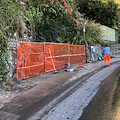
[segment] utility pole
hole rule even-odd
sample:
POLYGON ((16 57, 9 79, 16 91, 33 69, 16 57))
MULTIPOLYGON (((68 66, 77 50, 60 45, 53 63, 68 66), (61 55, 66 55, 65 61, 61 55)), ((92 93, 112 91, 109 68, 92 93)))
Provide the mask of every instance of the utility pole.
POLYGON ((84 37, 84 41, 86 38, 85 37, 85 33, 86 31, 85 27, 87 23, 85 20, 83 28, 84 37))
POLYGON ((86 26, 87 22, 85 21, 84 20, 83 27, 83 36, 85 43, 86 55, 86 62, 89 62, 90 57, 89 53, 88 44, 86 40, 85 31, 86 33, 86 26))
MULTIPOLYGON (((77 23, 77 43, 78 41, 78 21, 77 23)), ((78 7, 76 10, 77 18, 77 22, 78 20, 78 7)))

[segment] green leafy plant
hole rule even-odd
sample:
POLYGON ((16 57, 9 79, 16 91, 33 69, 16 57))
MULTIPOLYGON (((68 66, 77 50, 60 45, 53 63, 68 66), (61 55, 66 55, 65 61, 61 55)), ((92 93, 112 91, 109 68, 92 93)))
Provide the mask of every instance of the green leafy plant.
MULTIPOLYGON (((14 34, 18 28, 19 29, 21 27, 23 19, 23 15, 25 15, 22 13, 25 13, 24 10, 23 6, 18 2, 13 0, 4 0, 6 1, 0 0, 0 29, 1 27, 0 32, 0 87, 2 87, 2 88, 6 85, 10 83, 8 76, 8 71, 9 73, 10 66, 8 62, 8 44, 10 40, 10 38, 14 38, 14 34)), ((26 12, 27 14, 27 11, 26 12)))
POLYGON ((46 2, 42 2, 42 0, 27 0, 24 4, 19 1, 21 0, 0 0, 0 28, 0 57, 0 87, 2 87, 10 83, 9 79, 7 77, 9 70, 9 66, 7 53, 8 49, 8 44, 11 38, 15 39, 14 33, 18 32, 18 36, 22 36, 22 28, 21 30, 24 20, 24 18, 28 19, 29 22, 32 27, 33 31, 32 36, 33 34, 33 41, 37 41, 41 42, 45 41, 46 42, 59 42, 75 44, 85 44, 87 43, 91 45, 95 43, 102 43, 100 30, 99 29, 99 25, 97 25, 93 22, 88 22, 86 26, 86 39, 84 39, 83 30, 84 22, 83 15, 78 12, 77 12, 76 8, 77 6, 74 0, 67 0, 66 2, 68 3, 69 7, 72 10, 71 15, 68 15, 67 9, 63 6, 61 2, 60 2, 56 4, 46 2), (76 21, 73 25, 73 20, 75 17, 76 21))
POLYGON ((117 23, 119 15, 118 13, 119 13, 118 3, 117 5, 114 0, 108 0, 108 2, 103 2, 103 0, 90 0, 84 1, 86 0, 80 0, 82 1, 78 1, 79 7, 80 7, 79 12, 85 14, 85 16, 90 17, 88 18, 96 21, 96 22, 101 24, 104 25, 111 27, 113 27, 113 28, 117 26, 117 23))

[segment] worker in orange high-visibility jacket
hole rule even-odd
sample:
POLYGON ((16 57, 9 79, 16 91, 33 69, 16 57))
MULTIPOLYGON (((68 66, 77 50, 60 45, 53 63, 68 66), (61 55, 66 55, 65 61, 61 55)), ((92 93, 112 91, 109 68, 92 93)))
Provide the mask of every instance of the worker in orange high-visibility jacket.
POLYGON ((109 45, 105 45, 105 46, 102 50, 102 54, 104 55, 104 59, 105 67, 110 65, 110 47, 107 46, 109 45))

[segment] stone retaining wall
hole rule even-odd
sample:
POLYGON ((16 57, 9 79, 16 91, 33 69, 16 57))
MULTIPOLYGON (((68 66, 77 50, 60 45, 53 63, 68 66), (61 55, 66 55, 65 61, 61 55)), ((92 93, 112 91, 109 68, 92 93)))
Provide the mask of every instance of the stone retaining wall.
MULTIPOLYGON (((17 40, 14 39, 13 38, 9 44, 8 58, 8 62, 9 62, 11 66, 9 74, 8 74, 10 79, 13 81, 15 80, 16 82, 16 58, 17 52, 16 54, 17 44, 17 40)), ((101 52, 103 47, 101 45, 97 44, 96 46, 92 46, 95 48, 95 51, 90 51, 90 61, 95 61, 99 60, 99 56, 103 61, 102 53, 101 52)), ((111 57, 120 57, 120 44, 114 44, 116 43, 112 44, 109 44, 109 45, 111 49, 111 57)), ((27 39, 26 41, 28 41, 27 39)))
POLYGON ((110 44, 111 52, 111 57, 120 57, 120 43, 116 44, 110 44))
MULTIPOLYGON (((102 46, 98 44, 99 45, 93 46, 95 49, 95 51, 90 50, 92 51, 90 51, 91 59, 90 61, 97 61, 100 56, 102 59, 103 59, 101 51, 102 51, 103 47, 104 46, 102 46)), ((108 46, 109 46, 111 50, 110 51, 110 56, 113 58, 120 57, 120 43, 115 44, 117 43, 109 43, 108 46)))

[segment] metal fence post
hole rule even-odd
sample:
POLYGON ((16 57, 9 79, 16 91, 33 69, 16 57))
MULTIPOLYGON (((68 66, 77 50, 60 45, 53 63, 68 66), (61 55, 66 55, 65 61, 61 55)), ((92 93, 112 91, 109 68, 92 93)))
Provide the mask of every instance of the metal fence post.
POLYGON ((68 48, 69 60, 69 65, 70 63, 70 44, 68 44, 68 48))
POLYGON ((45 54, 46 56, 45 51, 45 42, 43 42, 43 46, 44 58, 44 72, 46 72, 46 59, 45 61, 46 57, 45 54))

